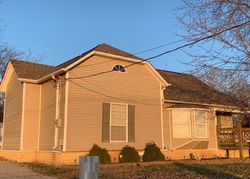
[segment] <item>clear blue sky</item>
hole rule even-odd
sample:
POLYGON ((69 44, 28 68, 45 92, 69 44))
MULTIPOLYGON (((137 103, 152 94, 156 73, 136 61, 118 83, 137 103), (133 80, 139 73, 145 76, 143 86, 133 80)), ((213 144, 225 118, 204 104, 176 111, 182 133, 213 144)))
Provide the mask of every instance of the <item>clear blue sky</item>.
MULTIPOLYGON (((176 20, 173 10, 182 4, 179 0, 174 0, 170 1, 166 0, 104 0, 1 0, 0 7, 0 25, 7 26, 2 35, 2 39, 17 49, 26 51, 30 49, 33 52, 39 54, 46 54, 41 63, 56 65, 70 59, 99 44, 104 42, 133 54, 137 52, 157 46, 175 41, 181 39, 175 34, 183 32, 176 20)), ((151 61, 155 67, 182 72, 189 68, 177 62, 190 58, 182 51, 176 52, 151 61)), ((138 55, 141 57, 146 58, 172 48, 179 44, 175 44, 152 52, 138 55)))

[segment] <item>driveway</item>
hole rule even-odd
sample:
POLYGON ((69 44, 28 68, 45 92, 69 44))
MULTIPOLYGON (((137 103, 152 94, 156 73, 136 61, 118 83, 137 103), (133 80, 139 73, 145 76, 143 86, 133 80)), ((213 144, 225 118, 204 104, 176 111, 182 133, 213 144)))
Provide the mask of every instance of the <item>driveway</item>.
POLYGON ((1 161, 0 159, 0 179, 35 179, 57 179, 54 177, 44 176, 38 173, 34 172, 29 169, 25 167, 12 162, 6 161, 1 161))

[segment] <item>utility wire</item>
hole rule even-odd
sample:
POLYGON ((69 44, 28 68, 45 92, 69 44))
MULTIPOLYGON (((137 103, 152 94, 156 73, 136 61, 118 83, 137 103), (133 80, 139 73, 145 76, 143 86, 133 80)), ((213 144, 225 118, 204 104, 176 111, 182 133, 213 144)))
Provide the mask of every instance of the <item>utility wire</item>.
MULTIPOLYGON (((139 61, 126 66, 124 67, 126 68, 130 67, 134 65, 149 61, 150 60, 160 57, 166 54, 174 52, 187 47, 195 44, 200 42, 217 36, 221 34, 234 29, 248 24, 249 22, 250 24, 250 19, 249 21, 241 23, 242 24, 235 25, 231 27, 218 32, 202 38, 186 44, 182 45, 170 50, 164 52, 154 56, 148 57, 150 58, 142 59, 139 61)), ((91 77, 100 75, 108 73, 113 72, 113 70, 107 70, 109 71, 105 71, 94 74, 84 76, 76 77, 72 77, 69 79, 79 79, 91 77)), ((174 41, 173 43, 175 43, 174 41)))
POLYGON ((195 44, 200 42, 211 38, 219 35, 223 33, 234 29, 248 24, 249 22, 250 24, 250 21, 248 21, 243 23, 242 23, 231 27, 223 30, 221 31, 210 35, 194 41, 183 45, 170 50, 164 52, 160 54, 147 58, 146 61, 156 58, 157 58, 166 54, 169 53, 176 51, 181 49, 195 44))
POLYGON ((136 55, 148 52, 158 49, 162 48, 163 47, 175 44, 179 42, 186 41, 186 39, 181 39, 179 40, 165 44, 155 47, 145 50, 134 53, 134 55, 136 55))

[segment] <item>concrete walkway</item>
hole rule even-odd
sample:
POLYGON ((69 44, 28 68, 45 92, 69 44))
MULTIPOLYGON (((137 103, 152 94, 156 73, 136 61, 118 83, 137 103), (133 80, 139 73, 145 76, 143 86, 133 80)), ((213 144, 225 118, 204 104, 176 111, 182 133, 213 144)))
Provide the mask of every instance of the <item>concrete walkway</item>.
POLYGON ((15 163, 14 163, 7 161, 1 161, 0 159, 0 179, 57 179, 54 177, 44 176, 38 173, 34 172, 27 168, 22 166, 15 163))

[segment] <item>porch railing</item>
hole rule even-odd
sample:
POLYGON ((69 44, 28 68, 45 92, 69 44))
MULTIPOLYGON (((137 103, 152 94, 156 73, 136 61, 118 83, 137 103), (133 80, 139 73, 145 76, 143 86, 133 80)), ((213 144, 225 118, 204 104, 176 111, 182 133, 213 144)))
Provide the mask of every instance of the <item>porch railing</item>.
POLYGON ((218 147, 224 149, 236 149, 240 147, 240 145, 245 148, 249 148, 250 146, 250 128, 245 128, 237 127, 235 128, 217 128, 217 135, 218 147))

